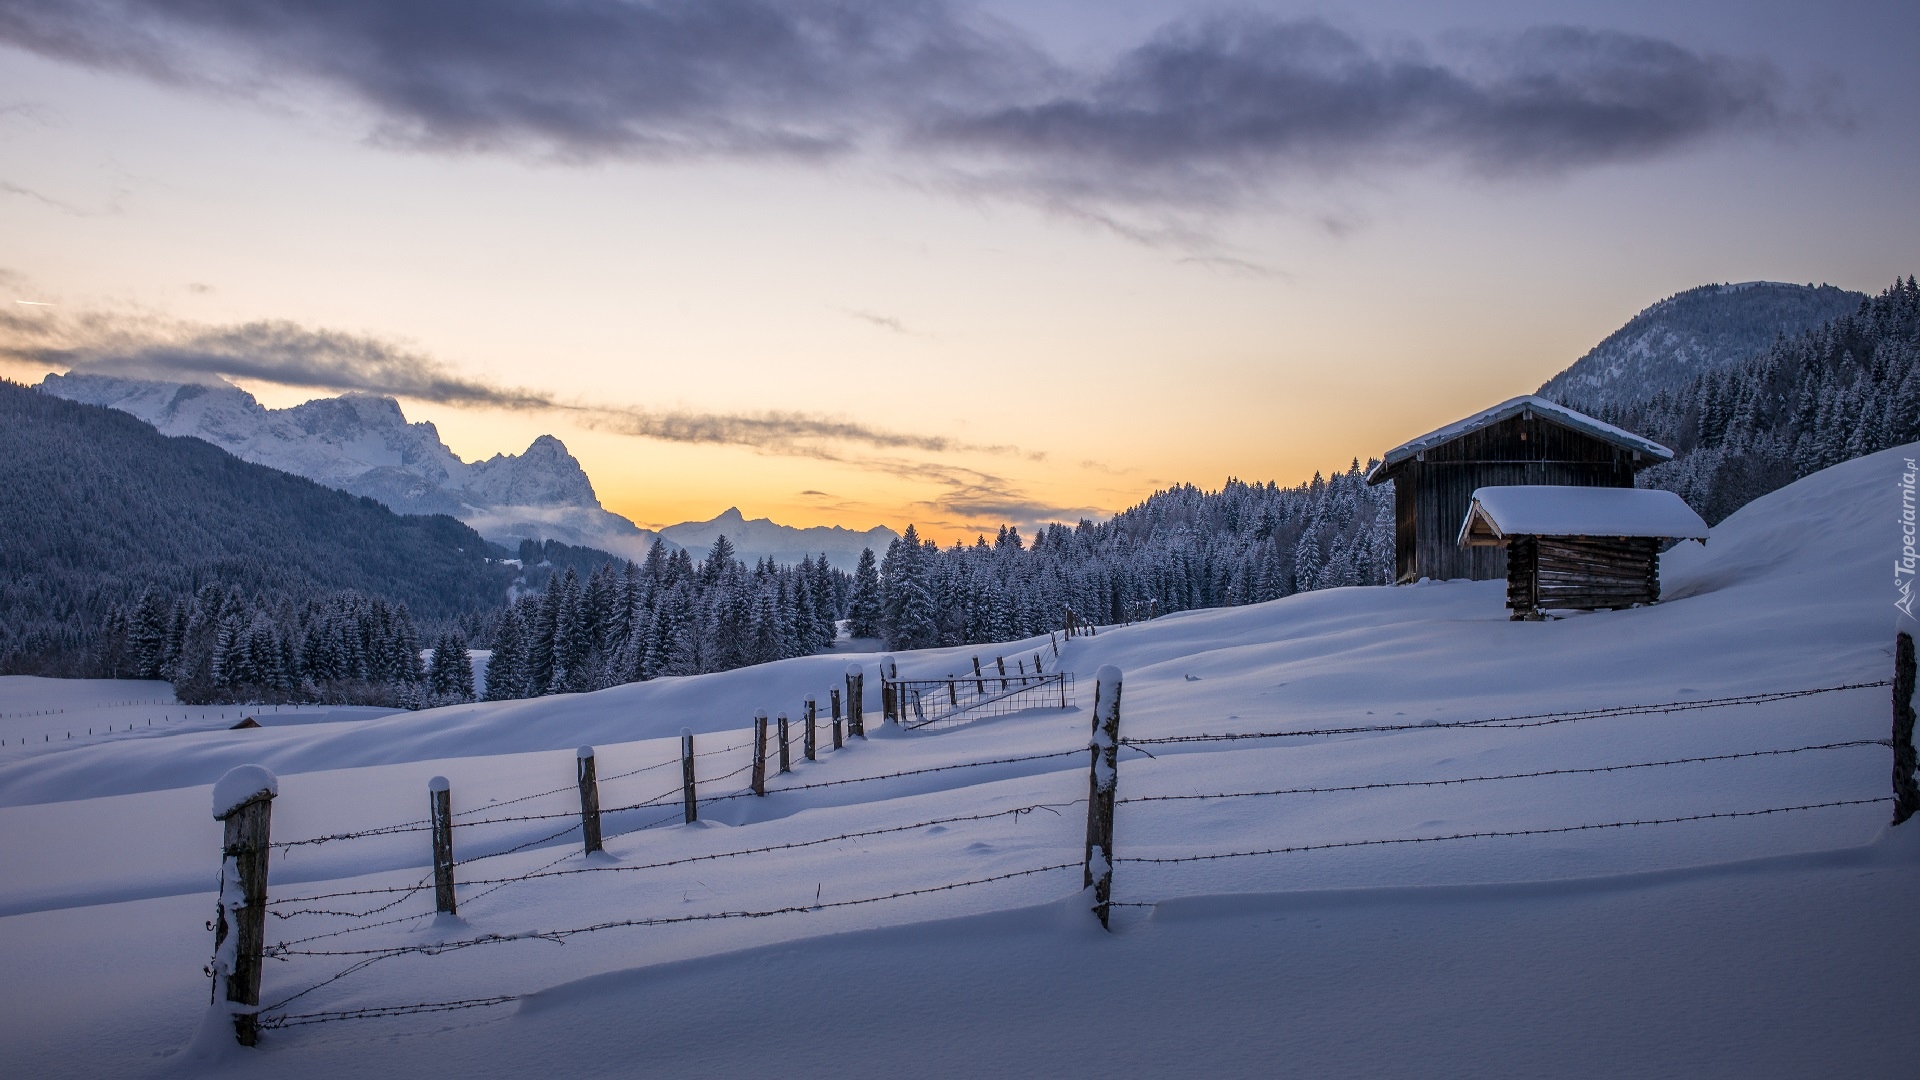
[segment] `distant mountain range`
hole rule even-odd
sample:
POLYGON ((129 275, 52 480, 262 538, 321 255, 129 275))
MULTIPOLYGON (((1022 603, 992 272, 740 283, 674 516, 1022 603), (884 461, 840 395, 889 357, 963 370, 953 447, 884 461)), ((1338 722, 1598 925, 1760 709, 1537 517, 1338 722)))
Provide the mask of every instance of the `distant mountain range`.
POLYGON ((861 533, 837 526, 800 529, 763 519, 746 520, 736 507, 707 522, 686 522, 656 533, 602 507, 589 477, 559 439, 543 434, 522 453, 467 463, 445 445, 432 422, 409 422, 394 398, 360 394, 315 399, 287 409, 268 409, 246 391, 225 382, 182 383, 76 373, 46 376, 39 388, 55 396, 129 412, 166 435, 197 437, 244 459, 375 500, 402 514, 448 514, 468 524, 489 540, 515 550, 522 540, 554 540, 639 561, 657 536, 701 554, 724 532, 747 563, 767 556, 782 564, 825 553, 832 565, 851 572, 866 545, 882 551, 897 534, 883 526, 861 533))
POLYGON ((1538 394, 1593 414, 1650 400, 1661 391, 1675 391, 1703 372, 1739 365, 1765 352, 1779 336, 1793 337, 1857 310, 1867 295, 1827 285, 1816 286, 1759 281, 1703 286, 1683 291, 1648 307, 1539 389, 1538 394))
POLYGON ((717 517, 706 522, 689 522, 663 528, 660 533, 672 542, 698 553, 708 549, 719 535, 726 535, 741 559, 751 562, 766 556, 781 564, 799 563, 804 557, 825 554, 830 565, 852 573, 864 548, 872 548, 878 556, 884 554, 889 543, 899 535, 883 525, 861 532, 837 526, 802 528, 780 525, 765 518, 746 520, 738 508, 730 508, 717 517))

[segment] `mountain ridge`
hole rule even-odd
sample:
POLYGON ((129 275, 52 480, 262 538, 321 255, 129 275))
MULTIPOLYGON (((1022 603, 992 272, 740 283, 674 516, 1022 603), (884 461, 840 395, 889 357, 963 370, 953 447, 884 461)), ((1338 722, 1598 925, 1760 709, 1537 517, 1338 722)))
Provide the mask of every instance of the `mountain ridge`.
POLYGON ((519 571, 473 529, 446 515, 400 515, 374 500, 241 459, 202 439, 167 436, 123 411, 68 400, 0 379, 0 453, 9 464, 8 483, 0 484, 0 657, 0 668, 13 673, 57 674, 75 666, 110 606, 128 607, 149 587, 179 598, 210 584, 297 603, 343 589, 405 603, 416 617, 439 623, 490 611, 503 603, 519 571))
POLYGON ((1538 389, 1537 394, 1595 415, 1649 400, 1661 391, 1673 391, 1704 372, 1724 369, 1757 357, 1782 336, 1796 336, 1857 310, 1868 295, 1825 284, 1819 286, 1763 281, 1704 285, 1684 290, 1649 305, 1538 389))
POLYGON ((805 557, 825 554, 831 566, 850 573, 856 568, 861 551, 871 547, 880 556, 899 534, 883 524, 864 531, 838 526, 797 527, 778 524, 765 517, 748 519, 733 505, 714 518, 700 522, 685 522, 659 530, 669 540, 697 553, 710 547, 717 536, 725 534, 739 557, 748 562, 770 557, 777 563, 797 563, 805 557))
POLYGON ((229 382, 177 383, 78 372, 46 375, 39 388, 54 396, 129 412, 166 435, 198 437, 242 458, 378 501, 399 513, 446 514, 468 523, 489 540, 513 548, 523 539, 552 539, 641 559, 657 534, 603 508, 588 476, 558 438, 542 434, 520 455, 501 454, 468 464, 445 445, 431 421, 409 422, 394 397, 354 393, 312 400, 284 409, 271 409, 229 382))

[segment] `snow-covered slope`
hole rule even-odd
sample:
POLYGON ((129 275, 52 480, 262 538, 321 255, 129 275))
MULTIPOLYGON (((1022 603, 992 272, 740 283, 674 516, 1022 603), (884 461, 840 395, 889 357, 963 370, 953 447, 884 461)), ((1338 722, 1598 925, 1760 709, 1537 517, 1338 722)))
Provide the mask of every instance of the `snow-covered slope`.
MULTIPOLYGON (((677 824, 678 729, 696 731, 703 796, 736 792, 753 709, 786 710, 840 682, 845 654, 535 701, 466 706, 342 724, 194 733, 0 757, 0 964, 36 977, 0 983, 0 1073, 38 1075, 514 1075, 899 1075, 1809 1076, 1902 1074, 1900 982, 1920 959, 1909 907, 1920 882, 1920 825, 1885 828, 1886 774, 1887 690, 1876 687, 1726 707, 1630 713, 1528 727, 1418 725, 1881 681, 1890 669, 1889 517, 1904 448, 1850 462, 1763 497, 1665 558, 1666 602, 1650 608, 1514 624, 1495 582, 1327 590, 1239 608, 1185 613, 1064 643, 1057 664, 1079 674, 1078 708, 1034 710, 932 734, 883 729, 772 779, 770 795, 709 803, 698 826, 677 824), (506 819, 458 831, 460 917, 434 917, 429 893, 406 892, 425 875, 425 835, 409 830, 276 852, 270 938, 305 942, 267 969, 264 997, 291 1014, 514 995, 506 1005, 278 1029, 248 1053, 218 1033, 188 1046, 206 1010, 204 922, 220 844, 208 787, 229 766, 250 760, 280 772, 274 838, 298 839, 419 820, 431 775, 450 778, 457 815, 506 819), (1092 672, 1109 663, 1125 670, 1124 737, 1396 725, 1413 728, 1304 738, 1162 744, 1122 753, 1119 786, 1121 805, 1114 844, 1122 860, 1297 849, 1199 862, 1118 864, 1115 933, 1100 933, 1079 894, 1092 672), (608 852, 578 854, 573 746, 597 745, 608 852), (454 951, 402 952, 320 985, 378 950, 486 940, 454 951), (1589 831, 1584 825, 1729 813, 1752 815, 1589 831), (1738 754, 1759 755, 1609 772, 1563 771, 1738 754), (611 924, 581 936, 486 939, 611 924), (1499 783, 1427 782, 1527 773, 1499 783), (1191 795, 1311 790, 1218 800, 1191 795)), ((903 675, 970 673, 971 649, 901 654, 903 675)), ((1028 659, 1051 644, 1032 641, 978 651, 1028 659)), ((878 709, 873 662, 866 662, 869 719, 878 709)))
POLYGON ((696 553, 709 549, 719 535, 725 535, 735 547, 737 557, 750 563, 766 556, 781 564, 794 564, 809 556, 827 555, 828 563, 846 572, 853 572, 863 549, 873 549, 877 558, 883 556, 889 543, 899 535, 883 525, 861 532, 838 526, 801 528, 777 524, 766 518, 746 520, 738 508, 731 507, 709 521, 680 523, 660 530, 665 538, 696 553))
POLYGON ((199 437, 239 457, 374 499, 401 513, 444 513, 460 518, 489 539, 513 549, 523 538, 552 539, 639 559, 656 535, 601 507, 588 476, 557 438, 541 436, 524 452, 466 464, 445 445, 431 422, 409 423, 394 398, 357 394, 315 399, 287 409, 267 409, 245 391, 226 383, 182 384, 78 373, 46 376, 42 390, 72 400, 120 409, 148 422, 167 435, 199 437))
POLYGON ((1865 294, 1832 287, 1758 281, 1704 286, 1684 291, 1648 307, 1540 389, 1539 394, 1589 412, 1651 398, 1661 390, 1676 388, 1702 372, 1736 364, 1757 356, 1779 335, 1793 336, 1857 309, 1865 294))

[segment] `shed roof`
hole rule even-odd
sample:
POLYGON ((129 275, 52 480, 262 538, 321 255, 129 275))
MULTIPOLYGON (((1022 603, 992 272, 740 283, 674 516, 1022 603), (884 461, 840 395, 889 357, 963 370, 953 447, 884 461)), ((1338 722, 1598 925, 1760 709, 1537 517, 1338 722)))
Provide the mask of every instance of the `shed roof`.
POLYGON ((1707 540, 1709 527, 1677 494, 1666 490, 1545 485, 1483 487, 1476 490, 1458 537, 1462 546, 1497 543, 1515 535, 1641 537, 1707 540))
POLYGON ((1537 413, 1565 426, 1660 461, 1672 460, 1674 453, 1663 445, 1536 395, 1521 395, 1409 441, 1388 451, 1368 476, 1368 484, 1379 483, 1394 466, 1419 454, 1476 430, 1527 412, 1537 413))

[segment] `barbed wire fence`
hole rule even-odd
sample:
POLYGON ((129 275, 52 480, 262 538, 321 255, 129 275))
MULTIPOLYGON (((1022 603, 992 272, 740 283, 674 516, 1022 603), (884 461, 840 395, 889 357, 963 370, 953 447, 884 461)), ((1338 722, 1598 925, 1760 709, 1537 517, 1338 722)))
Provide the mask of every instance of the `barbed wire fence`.
MULTIPOLYGON (((1115 809, 1215 800, 1266 799, 1472 785, 1629 772, 1887 748, 1895 750, 1895 811, 1920 795, 1900 786, 1900 762, 1912 773, 1912 646, 1904 640, 1893 680, 1451 721, 1334 725, 1135 738, 1120 737, 1121 675, 1110 667, 1099 671, 1089 742, 1069 748, 799 783, 768 784, 770 730, 762 714, 749 740, 696 753, 690 733, 683 736, 682 756, 612 774, 596 783, 632 780, 681 763, 683 781, 644 798, 600 808, 592 782, 591 748, 581 748, 581 781, 455 813, 266 845, 284 855, 305 847, 422 832, 434 834, 435 871, 409 883, 263 899, 266 912, 280 922, 325 918, 347 922, 261 943, 253 962, 341 963, 308 985, 275 995, 270 1004, 246 1003, 257 1030, 492 1007, 519 999, 515 993, 295 1012, 290 1007, 379 963, 401 956, 437 956, 517 942, 563 942, 580 936, 621 930, 792 916, 885 903, 1079 870, 1097 918, 1108 924, 1112 907, 1151 907, 1160 901, 1114 899, 1115 866, 1172 866, 1339 850, 1588 833, 1795 814, 1887 802, 1888 796, 1859 796, 1651 816, 1223 848, 1122 855, 1113 851, 1115 809), (1149 777, 1168 749, 1228 748, 1248 741, 1486 730, 1545 729, 1586 721, 1720 709, 1737 709, 1891 686, 1897 696, 1892 739, 1846 739, 1494 773, 1250 789, 1116 795, 1121 752, 1149 777), (353 940, 355 935, 451 911, 456 869, 467 905, 515 884, 602 875, 641 875, 697 864, 824 848, 924 830, 1051 815, 1086 806, 1087 836, 1081 858, 849 897, 796 902, 674 915, 633 915, 566 926, 393 944, 353 940), (519 873, 472 873, 490 861, 554 844, 574 834, 598 838, 603 817, 611 839, 696 820, 701 809, 735 801, 974 769, 999 768, 997 779, 1043 772, 1084 754, 1090 763, 1085 795, 637 863, 588 861, 590 841, 519 873), (452 858, 453 832, 565 821, 558 829, 498 839, 477 855, 452 858), (696 761, 751 750, 747 763, 702 781, 709 790, 752 772, 752 779, 738 787, 700 796, 695 787, 696 761), (564 795, 578 788, 582 806, 564 811, 500 814, 500 809, 564 795), (433 909, 391 914, 443 883, 447 889, 433 909), (1903 689, 1909 701, 1903 732, 1899 698, 1903 689)), ((849 737, 860 738, 858 684, 849 672, 849 737)), ((834 746, 841 747, 838 691, 834 700, 834 746)), ((807 731, 808 757, 818 748, 807 731)))

